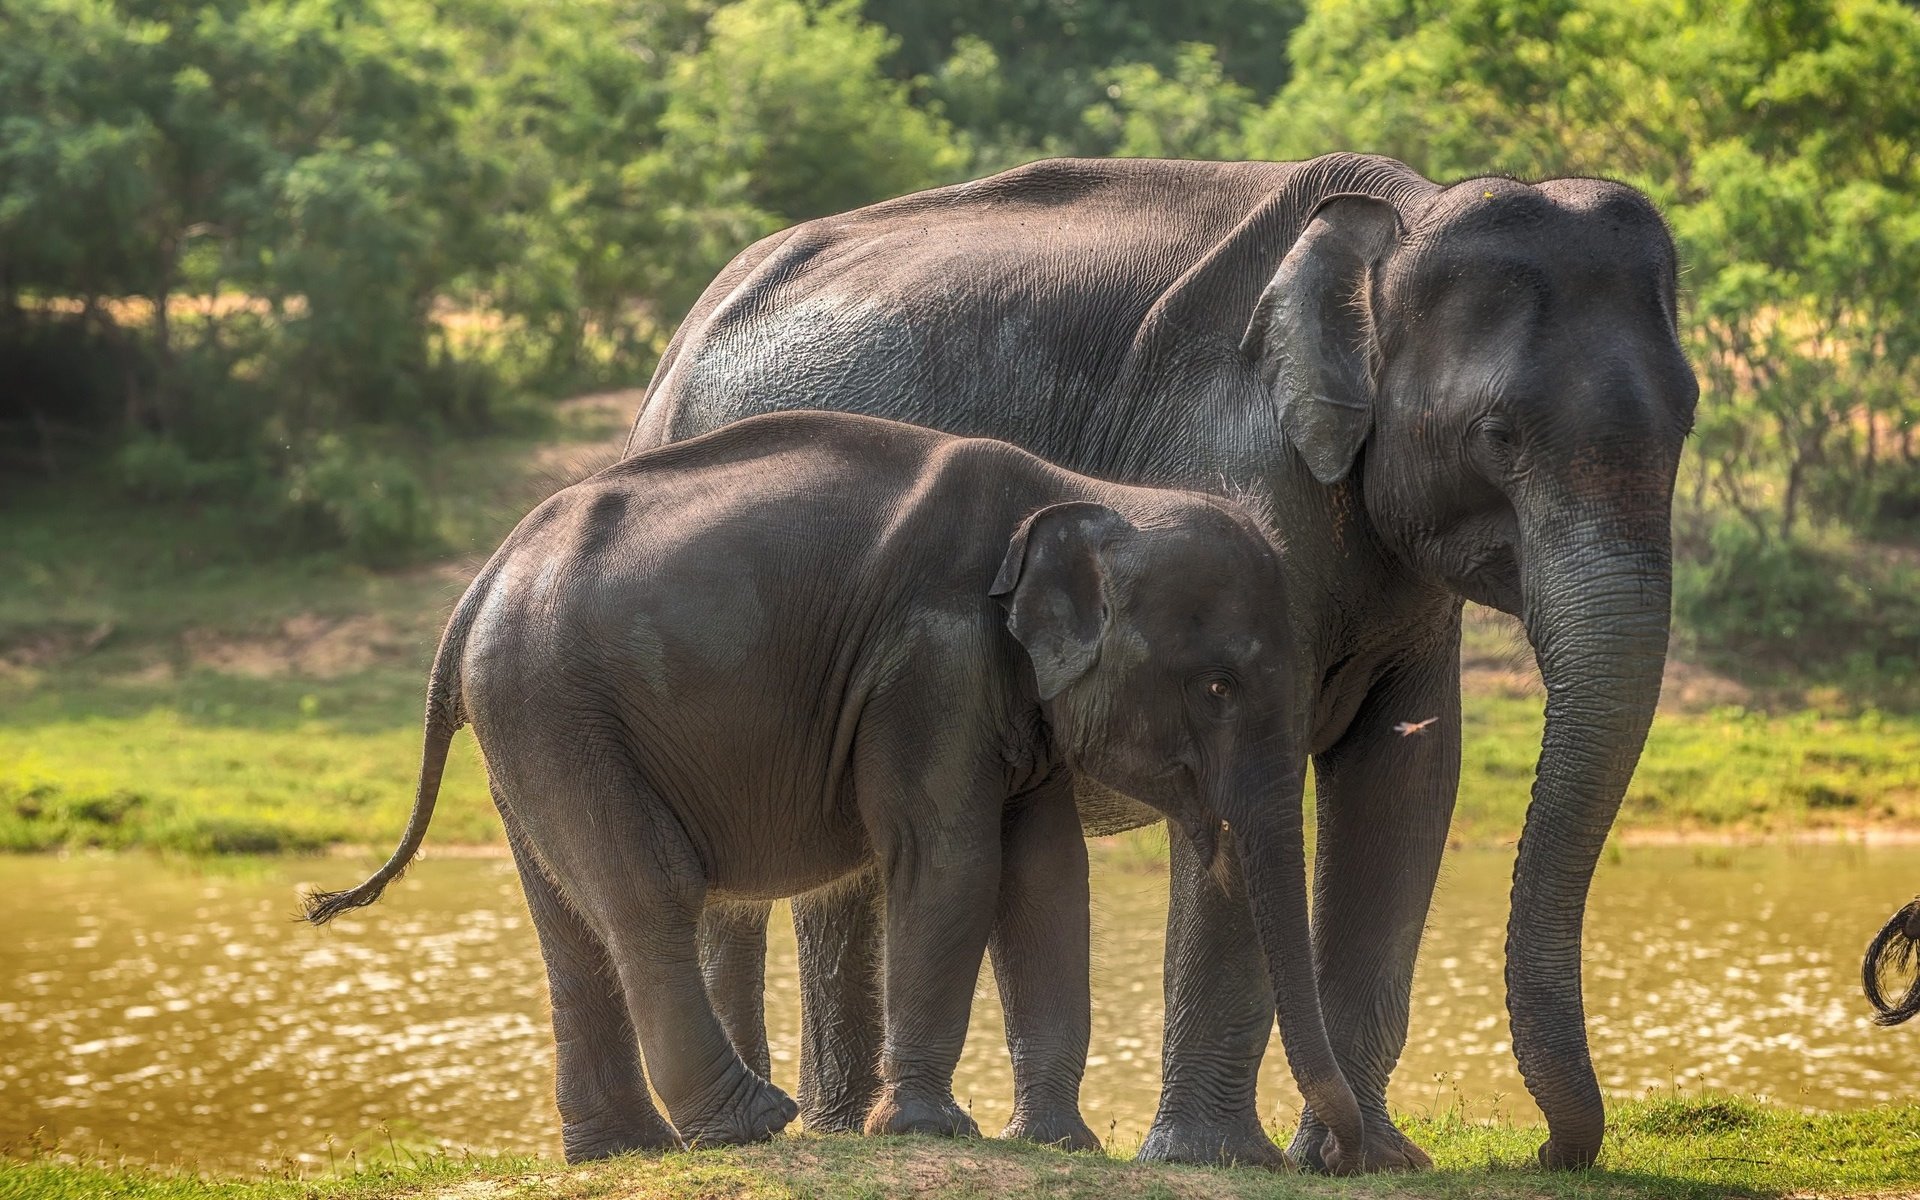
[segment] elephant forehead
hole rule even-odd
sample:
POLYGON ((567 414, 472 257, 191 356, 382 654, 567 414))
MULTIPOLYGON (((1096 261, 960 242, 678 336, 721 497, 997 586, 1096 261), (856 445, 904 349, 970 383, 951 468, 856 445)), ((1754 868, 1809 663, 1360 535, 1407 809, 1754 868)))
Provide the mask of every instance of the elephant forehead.
POLYGON ((1428 303, 1463 297, 1483 305, 1538 307, 1561 297, 1603 293, 1629 283, 1632 295, 1653 298, 1648 284, 1670 271, 1658 242, 1641 235, 1623 236, 1620 229, 1605 228, 1571 214, 1558 213, 1534 226, 1505 228, 1479 224, 1439 231, 1396 261, 1390 275, 1389 292, 1410 293, 1413 300, 1428 303))
POLYGON ((1155 608, 1133 619, 1120 622, 1102 650, 1109 664, 1122 671, 1145 666, 1196 666, 1206 664, 1242 664, 1258 658, 1266 646, 1246 616, 1200 607, 1155 608))
POLYGON ((1123 672, 1149 664, 1157 658, 1151 638, 1138 623, 1126 622, 1115 629, 1102 648, 1102 656, 1111 667, 1123 672))
POLYGON ((1391 266, 1389 277, 1403 287, 1432 290, 1507 288, 1543 295, 1550 289, 1586 289, 1609 280, 1671 274, 1671 240, 1652 202, 1632 188, 1602 180, 1570 179, 1533 186, 1508 179, 1485 178, 1464 181, 1442 192, 1422 214, 1391 266))

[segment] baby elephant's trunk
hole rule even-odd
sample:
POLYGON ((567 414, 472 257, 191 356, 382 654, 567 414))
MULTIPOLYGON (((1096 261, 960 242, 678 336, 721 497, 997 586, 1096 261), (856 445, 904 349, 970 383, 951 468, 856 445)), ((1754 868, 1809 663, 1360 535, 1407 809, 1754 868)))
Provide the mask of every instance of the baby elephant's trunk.
POLYGON ((463 652, 468 612, 473 595, 482 590, 483 577, 470 589, 443 634, 431 674, 426 707, 423 754, 415 802, 402 841, 390 859, 366 881, 346 891, 312 891, 303 898, 305 919, 315 925, 324 924, 343 912, 371 904, 378 900, 386 887, 403 873, 421 846, 432 817, 452 737, 464 721, 460 692, 458 663, 463 652))

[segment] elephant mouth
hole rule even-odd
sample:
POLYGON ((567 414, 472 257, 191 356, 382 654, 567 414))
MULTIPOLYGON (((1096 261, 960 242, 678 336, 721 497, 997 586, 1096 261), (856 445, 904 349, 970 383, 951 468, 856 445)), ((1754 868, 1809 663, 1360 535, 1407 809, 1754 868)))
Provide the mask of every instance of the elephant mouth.
POLYGON ((1203 867, 1208 873, 1218 876, 1223 862, 1221 854, 1222 834, 1227 828, 1226 822, 1213 818, 1190 818, 1180 822, 1183 831, 1196 853, 1203 867))
POLYGON ((1502 545, 1483 551, 1469 560, 1456 589, 1469 600, 1515 616, 1521 615, 1523 599, 1517 555, 1513 547, 1502 545))

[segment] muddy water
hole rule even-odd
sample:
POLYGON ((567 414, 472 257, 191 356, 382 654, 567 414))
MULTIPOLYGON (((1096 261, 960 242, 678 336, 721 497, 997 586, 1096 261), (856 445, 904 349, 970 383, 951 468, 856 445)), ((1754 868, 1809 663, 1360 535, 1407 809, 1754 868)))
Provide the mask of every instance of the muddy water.
MULTIPOLYGON (((308 860, 209 873, 129 859, 0 859, 0 1147, 41 1136, 134 1159, 238 1170, 387 1154, 388 1143, 558 1153, 543 980, 534 939, 510 866, 501 860, 425 861, 381 905, 319 932, 290 921, 296 883, 350 877, 359 863, 308 860)), ((1616 1092, 1709 1087, 1761 1094, 1814 1109, 1920 1097, 1920 1028, 1873 1029, 1857 992, 1858 952, 1884 917, 1920 883, 1920 848, 1631 849, 1599 872, 1589 926, 1586 984, 1595 1057, 1604 1085, 1616 1092)), ((1451 854, 1417 977, 1409 1049, 1396 1076, 1395 1104, 1416 1111, 1463 1102, 1475 1114, 1534 1115, 1511 1061, 1500 978, 1510 853, 1477 851, 1451 854)), ((1152 1116, 1158 1080, 1164 875, 1125 845, 1096 852, 1095 1042, 1084 1097, 1089 1123, 1124 1144, 1137 1143, 1152 1116)), ((983 978, 956 1092, 990 1131, 1006 1118, 1009 1085, 997 999, 983 978)), ((791 930, 776 913, 770 1004, 777 1080, 792 1088, 798 1043, 791 930)), ((1275 1049, 1263 1070, 1262 1114, 1288 1124, 1298 1106, 1275 1049)))

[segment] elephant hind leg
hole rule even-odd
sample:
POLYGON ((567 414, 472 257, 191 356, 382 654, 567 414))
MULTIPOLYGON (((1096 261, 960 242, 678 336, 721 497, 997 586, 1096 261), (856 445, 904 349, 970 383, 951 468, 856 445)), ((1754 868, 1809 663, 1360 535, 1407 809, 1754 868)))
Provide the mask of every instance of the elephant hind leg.
POLYGON ((708 995, 733 1046, 744 1062, 760 1077, 771 1079, 771 1059, 765 1015, 767 928, 771 907, 767 902, 740 902, 707 905, 700 917, 698 935, 701 969, 708 995))
POLYGON ((548 977, 556 1052, 556 1099, 562 1122, 564 1152, 568 1162, 592 1161, 632 1151, 677 1148, 681 1141, 657 1110, 648 1091, 638 1045, 610 959, 600 938, 570 909, 537 862, 525 839, 508 819, 508 836, 539 941, 548 977))
POLYGON ((569 905, 604 947, 640 1049, 645 1076, 662 1099, 680 1141, 690 1146, 745 1143, 770 1138, 798 1114, 789 1097, 748 1067, 736 1053, 708 997, 698 960, 697 927, 706 896, 705 870, 679 824, 639 778, 600 769, 594 772, 544 771, 537 825, 514 795, 503 808, 511 808, 569 905))
POLYGON ((879 1066, 884 1034, 881 978, 883 890, 879 872, 870 871, 840 884, 793 898, 792 907, 802 991, 802 1042, 798 1097, 806 1126, 814 1132, 861 1132, 880 1090, 879 1066))

